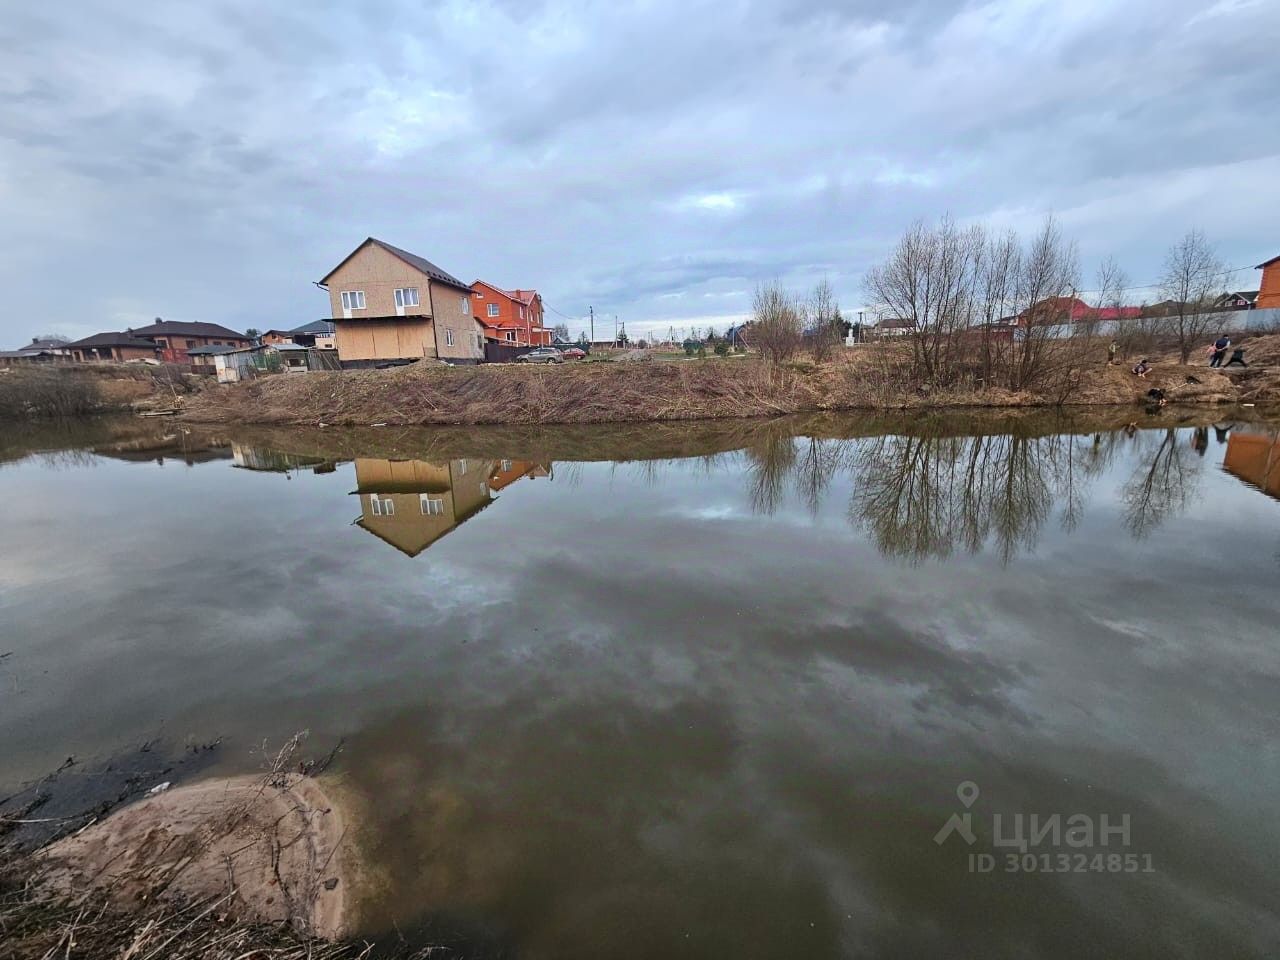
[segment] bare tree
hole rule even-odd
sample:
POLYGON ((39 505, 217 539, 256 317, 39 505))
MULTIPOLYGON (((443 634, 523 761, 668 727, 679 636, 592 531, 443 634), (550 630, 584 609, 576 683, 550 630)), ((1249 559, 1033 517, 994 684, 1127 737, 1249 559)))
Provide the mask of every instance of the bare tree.
POLYGON ((1176 338, 1181 362, 1188 363, 1192 350, 1206 339, 1217 322, 1209 311, 1215 291, 1225 278, 1226 268, 1202 232, 1193 229, 1167 252, 1160 284, 1162 294, 1171 304, 1171 314, 1168 324, 1176 338))
POLYGON ((1080 345, 1074 336, 1060 336, 1063 329, 1072 331, 1072 324, 1062 324, 1061 303, 1074 301, 1079 285, 1078 253, 1075 244, 1063 237, 1054 218, 1050 216, 1021 256, 1015 286, 1015 298, 1023 322, 1013 349, 1006 384, 1013 390, 1035 389, 1055 381, 1068 383, 1072 367, 1079 362, 1080 345))
POLYGON ((753 299, 753 309, 751 335, 753 344, 758 348, 765 359, 774 364, 785 362, 795 355, 803 343, 804 308, 797 298, 775 281, 757 286, 753 299))
POLYGON ((808 303, 808 313, 810 324, 808 335, 810 349, 815 361, 826 362, 839 342, 843 334, 843 323, 833 289, 825 277, 814 288, 810 295, 808 303))
POLYGON ((957 334, 969 329, 975 317, 975 289, 986 238, 980 226, 961 231, 948 217, 934 230, 917 221, 905 234, 886 262, 870 269, 865 282, 872 299, 884 304, 890 318, 910 323, 914 366, 918 377, 931 384, 950 384, 962 373, 959 354, 964 346, 957 334))

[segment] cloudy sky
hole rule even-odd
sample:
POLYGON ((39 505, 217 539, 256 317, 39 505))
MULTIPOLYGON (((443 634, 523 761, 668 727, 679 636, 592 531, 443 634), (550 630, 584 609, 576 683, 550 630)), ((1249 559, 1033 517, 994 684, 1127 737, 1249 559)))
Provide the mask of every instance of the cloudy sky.
MULTIPOLYGON (((552 3, 536 1, 265 4, 262 0, 207 0, 199 5, 80 0, 69 4, 9 4, 0 22, 0 277, 7 294, 0 318, 0 348, 48 331, 77 336, 165 319, 209 320, 240 328, 292 326, 325 315, 328 301, 312 284, 369 234, 424 255, 464 279, 539 288, 552 310, 547 319, 620 316, 632 331, 725 323, 746 311, 752 286, 771 277, 799 287, 827 275, 846 308, 862 304, 861 276, 912 219, 944 215, 1028 228, 1052 210, 1079 244, 1087 274, 1102 256, 1116 254, 1135 284, 1154 280, 1165 246, 1190 227, 1202 227, 1233 268, 1280 254, 1280 125, 1274 122, 1280 6, 1275 0, 995 0, 815 0, 552 3)), ((1256 271, 1235 274, 1236 287, 1256 286, 1256 271)))

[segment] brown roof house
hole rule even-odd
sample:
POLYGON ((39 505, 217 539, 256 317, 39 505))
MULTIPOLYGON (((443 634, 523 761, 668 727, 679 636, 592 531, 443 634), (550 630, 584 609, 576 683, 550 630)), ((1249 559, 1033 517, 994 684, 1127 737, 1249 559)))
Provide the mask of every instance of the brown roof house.
POLYGON ((389 362, 436 358, 451 363, 477 363, 483 359, 483 337, 473 316, 470 286, 423 258, 374 238, 368 238, 316 284, 329 293, 339 361, 344 368, 374 366, 389 362))
POLYGON ((354 523, 413 558, 491 502, 490 476, 495 462, 486 460, 454 460, 440 463, 412 460, 357 458, 355 462, 357 489, 352 493, 360 498, 361 515, 354 523))
POLYGON ((150 340, 138 337, 128 332, 107 332, 98 334, 64 345, 76 362, 96 362, 140 360, 159 361, 159 351, 156 343, 150 340))
POLYGON ((166 321, 158 319, 153 324, 127 331, 131 336, 152 341, 161 351, 161 359, 169 362, 184 363, 189 361, 187 350, 198 347, 221 346, 237 348, 250 347, 253 343, 251 338, 218 324, 203 322, 166 321))
POLYGON ((69 362, 73 357, 67 348, 68 341, 57 338, 33 338, 31 342, 16 350, 8 351, 0 351, 0 365, 10 366, 12 365, 57 362, 69 362))

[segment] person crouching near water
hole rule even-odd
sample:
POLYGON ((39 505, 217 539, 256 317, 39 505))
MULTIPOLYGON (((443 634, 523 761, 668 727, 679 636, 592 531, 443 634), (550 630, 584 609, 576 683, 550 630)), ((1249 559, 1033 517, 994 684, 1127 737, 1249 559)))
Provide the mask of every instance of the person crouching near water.
POLYGON ((1132 369, 1133 374, 1144 380, 1151 368, 1147 358, 1142 358, 1132 369))
POLYGON ((1230 338, 1221 333, 1209 350, 1211 357, 1209 367, 1221 367, 1227 350, 1231 344, 1230 338))

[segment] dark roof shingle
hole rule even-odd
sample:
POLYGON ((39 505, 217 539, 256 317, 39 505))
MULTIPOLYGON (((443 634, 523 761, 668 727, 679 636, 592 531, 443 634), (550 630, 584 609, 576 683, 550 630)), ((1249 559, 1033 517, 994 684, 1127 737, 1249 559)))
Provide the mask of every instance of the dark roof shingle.
POLYGON ((375 244, 413 267, 433 280, 456 288, 467 293, 471 292, 471 287, 428 260, 370 236, 319 281, 322 286, 353 256, 368 244, 375 244))
POLYGON ((134 336, 125 332, 104 332, 67 344, 65 348, 83 348, 117 346, 124 346, 155 350, 157 346, 154 342, 134 336))
POLYGON ((236 332, 218 324, 201 322, 162 321, 147 326, 133 329, 129 331, 133 336, 147 337, 171 335, 180 336, 230 337, 235 339, 248 340, 245 334, 236 332))

